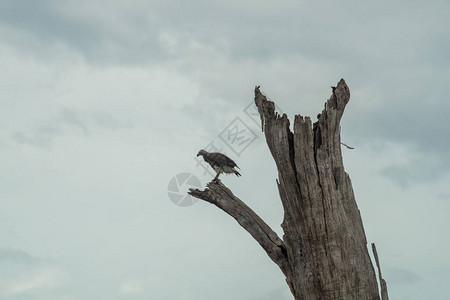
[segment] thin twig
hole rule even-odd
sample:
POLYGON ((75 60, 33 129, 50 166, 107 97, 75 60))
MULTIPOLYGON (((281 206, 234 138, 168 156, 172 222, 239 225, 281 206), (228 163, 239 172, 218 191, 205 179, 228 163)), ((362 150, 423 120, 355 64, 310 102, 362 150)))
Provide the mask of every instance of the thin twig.
POLYGON ((354 149, 354 147, 349 146, 346 144, 341 142, 341 144, 345 146, 346 148, 350 149, 354 149))

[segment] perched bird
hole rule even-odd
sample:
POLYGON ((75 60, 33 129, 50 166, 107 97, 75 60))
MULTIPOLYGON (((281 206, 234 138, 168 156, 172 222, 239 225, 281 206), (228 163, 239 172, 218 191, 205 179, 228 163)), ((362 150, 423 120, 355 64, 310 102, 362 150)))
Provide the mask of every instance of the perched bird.
POLYGON ((222 173, 230 174, 234 173, 237 177, 242 175, 234 168, 240 169, 239 168, 234 161, 225 155, 221 153, 215 152, 208 152, 202 149, 198 152, 197 156, 203 156, 203 159, 215 170, 216 174, 215 178, 212 180, 216 182, 218 180, 218 176, 222 173))

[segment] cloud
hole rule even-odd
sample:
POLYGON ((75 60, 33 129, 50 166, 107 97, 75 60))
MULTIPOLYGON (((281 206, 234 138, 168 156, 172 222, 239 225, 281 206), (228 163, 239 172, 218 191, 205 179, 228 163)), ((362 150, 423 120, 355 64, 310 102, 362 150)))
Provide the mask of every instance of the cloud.
POLYGON ((147 296, 151 293, 153 282, 156 280, 153 278, 149 278, 145 279, 139 278, 131 278, 133 279, 128 279, 121 282, 118 289, 118 293, 123 296, 147 296))
POLYGON ((48 266, 40 266, 42 267, 37 267, 33 270, 22 274, 18 277, 7 281, 3 283, 3 294, 7 296, 11 295, 29 293, 39 289, 50 289, 58 286, 65 282, 63 278, 67 274, 58 267, 48 266))
POLYGON ((119 294, 124 295, 143 295, 145 292, 145 288, 144 283, 142 280, 138 280, 134 279, 136 280, 128 280, 124 282, 121 283, 119 287, 119 294))
POLYGON ((80 1, 75 5, 69 2, 49 1, 18 3, 14 1, 3 1, 0 5, 0 24, 8 29, 6 33, 10 42, 18 47, 24 44, 35 46, 28 53, 41 58, 50 59, 62 47, 80 53, 86 60, 96 64, 104 64, 108 62, 135 62, 139 59, 154 60, 161 56, 156 39, 155 27, 153 23, 153 13, 144 7, 139 10, 140 5, 126 5, 120 2, 98 3, 93 5, 87 1, 80 1))
POLYGON ((417 3, 384 3, 392 8, 387 13, 382 4, 336 3, 332 1, 316 3, 304 3, 296 1, 285 1, 278 7, 271 2, 250 0, 237 2, 193 0, 187 3, 181 2, 176 3, 164 1, 136 2, 129 6, 120 1, 93 4, 88 1, 67 2, 55 1, 41 1, 37 3, 19 3, 15 1, 3 1, 0 7, 0 19, 10 32, 15 32, 15 37, 11 36, 11 43, 19 43, 24 40, 39 46, 30 49, 36 56, 41 52, 50 57, 61 44, 79 53, 90 63, 104 65, 110 63, 140 64, 149 62, 155 64, 183 57, 183 45, 195 44, 208 46, 215 51, 238 61, 245 59, 265 61, 281 57, 302 56, 311 60, 320 60, 332 63, 338 56, 341 63, 380 68, 380 62, 393 63, 423 55, 420 47, 442 43, 442 36, 429 30, 444 25, 437 22, 428 22, 428 28, 421 27, 420 19, 437 13, 428 6, 417 3), (408 4, 408 15, 397 8, 408 4), (407 22, 412 19, 419 22, 407 22), (428 42, 424 46, 423 39, 428 42))
POLYGON ((1 248, 0 251, 0 263, 4 263, 9 261, 16 262, 20 262, 28 264, 31 264, 38 261, 38 259, 31 256, 25 252, 18 250, 1 248))
POLYGON ((61 108, 58 113, 55 114, 47 119, 36 122, 36 125, 27 132, 21 131, 16 131, 11 135, 11 139, 16 143, 22 145, 29 145, 46 149, 50 148, 54 139, 59 136, 70 134, 74 135, 81 133, 85 136, 89 136, 91 129, 98 129, 114 130, 125 129, 129 129, 133 127, 132 121, 123 121, 106 112, 98 111, 85 111, 66 108, 61 108))
POLYGON ((65 108, 63 109, 62 109, 59 116, 61 119, 63 124, 66 124, 70 126, 76 127, 82 130, 82 131, 85 136, 88 135, 88 129, 85 123, 83 116, 79 113, 72 109, 65 108))
POLYGON ((92 113, 91 117, 95 124, 101 127, 108 129, 114 130, 118 129, 131 128, 133 125, 131 121, 130 120, 126 121, 124 121, 120 120, 112 115, 105 112, 99 112, 101 111, 92 113))
POLYGON ((53 262, 34 257, 23 251, 4 248, 0 250, 0 296, 8 298, 24 295, 32 295, 51 290, 60 287, 69 281, 70 275, 65 269, 53 262))
MULTIPOLYGON (((381 141, 396 143, 403 146, 409 159, 408 163, 400 165, 393 165, 383 170, 381 174, 393 180, 402 187, 407 187, 411 183, 428 183, 437 180, 450 173, 450 158, 447 151, 450 146, 450 140, 444 137, 450 136, 450 120, 446 116, 450 114, 450 102, 439 101, 445 96, 436 92, 431 96, 415 96, 411 99, 409 95, 408 87, 402 84, 397 88, 404 91, 392 96, 385 92, 381 95, 386 98, 368 112, 360 112, 359 116, 346 124, 361 124, 361 126, 345 126, 346 133, 364 143, 374 146, 381 141), (394 100, 397 96, 400 100, 394 100), (423 101, 420 99, 428 99, 423 101)), ((430 89, 435 90, 439 88, 429 79, 427 83, 430 89)), ((353 101, 365 101, 362 99, 356 99, 353 101)))
POLYGON ((401 187, 403 188, 407 188, 416 183, 431 183, 439 180, 446 174, 450 172, 450 160, 447 156, 434 154, 430 151, 417 152, 411 149, 410 149, 413 154, 413 158, 408 159, 407 163, 398 164, 394 164, 384 168, 380 172, 380 174, 390 179, 401 187))
POLYGON ((446 192, 438 192, 436 196, 437 198, 445 201, 450 200, 450 194, 446 192))
POLYGON ((16 131, 18 132, 13 133, 11 137, 12 140, 18 144, 23 145, 27 144, 28 145, 34 146, 42 148, 47 148, 50 146, 51 138, 48 136, 44 134, 45 135, 38 134, 30 135, 25 133, 21 131, 16 131))

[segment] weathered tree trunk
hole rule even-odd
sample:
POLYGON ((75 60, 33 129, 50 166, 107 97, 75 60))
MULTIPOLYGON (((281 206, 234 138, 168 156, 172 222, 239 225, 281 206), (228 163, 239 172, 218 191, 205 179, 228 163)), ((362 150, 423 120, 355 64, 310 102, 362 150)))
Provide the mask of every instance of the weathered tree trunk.
POLYGON ((280 116, 274 110, 275 105, 260 92, 259 87, 255 87, 255 102, 259 111, 267 143, 278 168, 278 189, 284 209, 284 219, 282 225, 284 235, 282 241, 276 234, 263 220, 221 183, 209 183, 205 191, 191 190, 189 194, 214 204, 235 218, 260 244, 271 258, 281 269, 295 299, 353 299, 357 300, 370 299, 380 299, 375 272, 369 256, 365 234, 349 176, 344 170, 341 152, 340 129, 340 121, 351 94, 345 82, 342 78, 337 86, 332 88, 332 95, 325 105, 325 109, 318 116, 318 121, 312 124, 310 117, 295 116, 293 128, 295 132, 290 131, 287 115, 280 116))

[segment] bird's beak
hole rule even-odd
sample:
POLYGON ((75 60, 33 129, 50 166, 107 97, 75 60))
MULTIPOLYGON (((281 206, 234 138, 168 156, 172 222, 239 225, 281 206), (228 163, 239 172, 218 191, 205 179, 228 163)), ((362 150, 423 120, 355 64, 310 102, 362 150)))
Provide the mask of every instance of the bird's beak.
POLYGON ((197 155, 197 158, 200 154, 199 152, 197 155))

